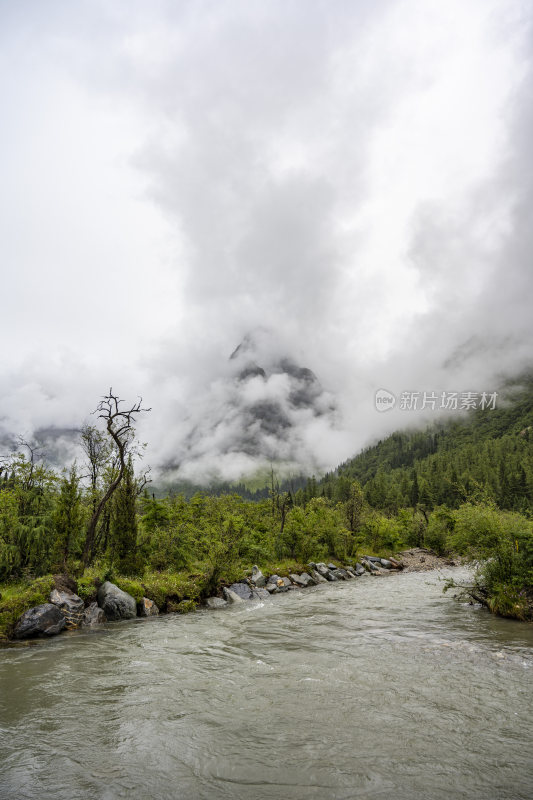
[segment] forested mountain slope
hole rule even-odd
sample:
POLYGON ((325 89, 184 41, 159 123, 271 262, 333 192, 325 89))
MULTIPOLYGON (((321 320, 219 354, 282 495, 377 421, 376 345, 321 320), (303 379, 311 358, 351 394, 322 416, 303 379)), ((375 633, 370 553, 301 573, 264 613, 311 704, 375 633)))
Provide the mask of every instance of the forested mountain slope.
POLYGON ((298 503, 317 495, 340 500, 346 499, 351 481, 356 480, 363 486, 366 498, 373 507, 392 510, 422 504, 430 509, 443 503, 452 508, 469 499, 494 500, 501 508, 525 511, 530 507, 533 496, 533 377, 527 377, 502 393, 499 408, 462 412, 461 418, 438 423, 423 430, 397 432, 369 447, 318 482, 311 478, 304 490, 296 494, 298 503))

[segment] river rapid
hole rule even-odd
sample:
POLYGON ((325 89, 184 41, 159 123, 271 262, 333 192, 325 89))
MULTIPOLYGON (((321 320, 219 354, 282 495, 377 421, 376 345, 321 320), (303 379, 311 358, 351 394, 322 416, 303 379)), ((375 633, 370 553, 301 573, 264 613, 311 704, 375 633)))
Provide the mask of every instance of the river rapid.
POLYGON ((99 631, 75 632, 30 646, 0 650, 0 799, 5 800, 199 800, 215 798, 223 800, 386 798, 397 800, 533 798, 533 752, 531 730, 533 691, 533 626, 494 617, 482 609, 460 604, 441 592, 443 575, 465 576, 461 570, 362 578, 274 596, 270 602, 242 604, 220 610, 110 624, 99 631))

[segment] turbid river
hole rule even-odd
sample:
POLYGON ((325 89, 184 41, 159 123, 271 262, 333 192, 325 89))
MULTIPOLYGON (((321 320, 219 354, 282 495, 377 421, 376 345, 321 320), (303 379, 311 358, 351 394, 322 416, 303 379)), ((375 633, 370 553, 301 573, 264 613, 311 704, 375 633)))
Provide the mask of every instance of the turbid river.
POLYGON ((533 798, 533 749, 531 733, 533 690, 533 627, 497 618, 443 595, 438 572, 363 578, 278 596, 270 602, 109 625, 99 632, 66 634, 35 646, 0 650, 0 798, 12 800, 170 800, 387 798, 397 800, 533 798))

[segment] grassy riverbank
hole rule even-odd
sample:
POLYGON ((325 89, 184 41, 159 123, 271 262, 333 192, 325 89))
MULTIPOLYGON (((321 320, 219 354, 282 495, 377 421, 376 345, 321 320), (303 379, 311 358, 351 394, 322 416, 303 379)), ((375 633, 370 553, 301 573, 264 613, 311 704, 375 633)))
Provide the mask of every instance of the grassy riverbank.
MULTIPOLYGON (((88 604, 96 599, 98 587, 106 580, 110 580, 138 602, 144 597, 154 601, 162 613, 185 612, 192 610, 206 597, 220 590, 221 586, 237 581, 251 574, 250 565, 233 564, 221 573, 217 586, 213 586, 208 565, 197 564, 195 569, 178 572, 166 571, 146 571, 141 577, 121 575, 107 565, 95 564, 78 577, 66 576, 75 582, 78 595, 88 604)), ((0 643, 9 641, 14 626, 18 618, 28 609, 48 602, 50 593, 55 584, 55 576, 50 574, 41 577, 0 585, 0 643)), ((277 574, 283 577, 295 572, 300 573, 306 570, 306 565, 291 559, 266 562, 261 566, 266 574, 277 574)))
MULTIPOLYGON (((532 563, 533 557, 531 522, 520 515, 502 512, 492 506, 467 504, 454 514, 441 510, 429 518, 428 527, 433 534, 427 536, 436 546, 431 555, 416 552, 416 561, 425 562, 417 568, 428 568, 445 565, 460 553, 463 564, 482 558, 469 585, 458 584, 451 580, 447 588, 458 588, 463 595, 483 604, 491 611, 500 615, 526 621, 533 619, 532 563)), ((162 613, 191 611, 206 597, 219 593, 222 587, 251 575, 251 561, 235 552, 223 562, 212 557, 202 561, 190 562, 186 568, 179 570, 166 569, 158 570, 146 566, 136 574, 122 574, 110 561, 100 560, 84 570, 70 573, 78 594, 87 605, 96 599, 97 588, 108 579, 140 602, 143 597, 154 601, 162 613)), ((18 617, 30 608, 47 602, 55 582, 54 575, 48 574, 40 577, 8 582, 0 586, 0 641, 8 641, 18 617)), ((306 571, 309 566, 300 558, 271 558, 258 561, 263 573, 283 576, 306 571)), ((357 553, 386 557, 397 554, 405 542, 397 540, 398 548, 377 547, 370 541, 363 542, 357 553)), ((351 555, 340 559, 337 554, 329 555, 327 561, 356 564, 358 554, 353 550, 351 555)), ((414 545, 413 537, 406 536, 407 544, 414 545)), ((414 566, 406 556, 406 566, 414 566)))
MULTIPOLYGON (((533 522, 521 513, 500 510, 492 503, 465 503, 455 510, 442 507, 423 513, 416 509, 400 509, 397 514, 381 514, 361 500, 355 519, 350 517, 353 511, 353 498, 342 503, 316 498, 303 507, 292 506, 285 513, 280 533, 280 511, 268 501, 253 503, 236 496, 210 497, 201 495, 186 501, 182 497, 159 500, 145 498, 136 505, 134 545, 123 553, 111 543, 96 561, 84 570, 81 559, 71 557, 65 565, 50 552, 43 561, 49 568, 45 575, 12 576, 0 585, 0 640, 7 640, 18 617, 29 608, 47 602, 55 573, 67 573, 77 581, 78 593, 86 603, 95 599, 98 585, 109 579, 140 602, 142 596, 153 600, 162 611, 188 611, 204 598, 217 593, 220 587, 242 579, 256 562, 266 574, 286 575, 304 571, 309 560, 330 560, 354 564, 363 553, 388 557, 407 547, 429 547, 440 556, 460 555, 465 560, 481 562, 472 585, 460 589, 495 613, 520 620, 533 620, 533 522)), ((353 491, 359 497, 357 485, 353 491)))

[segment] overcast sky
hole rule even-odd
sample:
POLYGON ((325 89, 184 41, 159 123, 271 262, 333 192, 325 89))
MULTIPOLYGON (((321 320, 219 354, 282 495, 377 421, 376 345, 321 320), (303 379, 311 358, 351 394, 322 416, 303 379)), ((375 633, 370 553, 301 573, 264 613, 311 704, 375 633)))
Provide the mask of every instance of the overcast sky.
MULTIPOLYGON (((337 410, 323 422, 295 416, 287 457, 324 468, 333 466, 382 433, 414 421, 414 415, 398 409, 383 415, 374 410, 375 390, 481 391, 495 388, 499 379, 531 365, 532 319, 533 90, 531 68, 533 4, 528 0, 251 0, 141 1, 129 0, 0 0, 0 225, 1 303, 0 428, 29 436, 37 427, 78 427, 110 385, 127 400, 141 394, 152 409, 143 426, 153 463, 199 463, 183 473, 198 478, 224 455, 210 431, 236 397, 228 357, 246 334, 261 328, 272 360, 286 356, 314 371, 337 410), (203 439, 200 458, 182 443, 200 423, 203 439)), ((254 465, 233 455, 225 473, 231 478, 254 465)))

